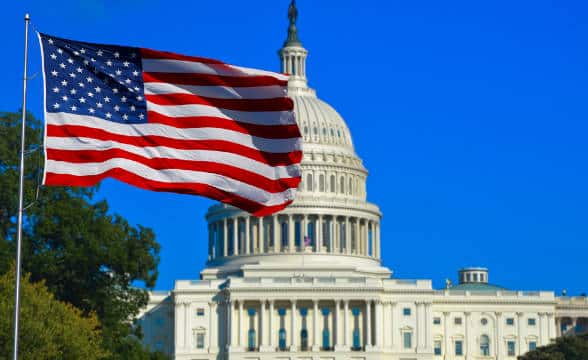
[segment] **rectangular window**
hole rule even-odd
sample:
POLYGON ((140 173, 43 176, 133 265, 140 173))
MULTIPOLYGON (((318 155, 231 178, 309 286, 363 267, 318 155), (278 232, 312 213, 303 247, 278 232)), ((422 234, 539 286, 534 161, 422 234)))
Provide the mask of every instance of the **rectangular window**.
POLYGON ((531 326, 535 326, 536 324, 536 319, 534 318, 528 318, 528 325, 531 326))
POLYGON ((537 346, 537 345, 536 341, 530 341, 529 344, 529 351, 531 351, 536 350, 537 346))
POLYGON ((514 324, 514 318, 506 318, 506 325, 513 326, 514 324))
POLYGON ((203 349, 204 347, 205 334, 200 332, 201 333, 197 333, 196 338, 196 348, 199 349, 203 349))
POLYGON ((515 341, 507 341, 507 355, 510 356, 515 356, 515 348, 516 346, 515 341))
POLYGON ((458 356, 463 356, 463 341, 460 340, 456 340, 455 343, 455 355, 458 356))
POLYGON ((454 324, 457 325, 461 325, 462 323, 462 319, 461 317, 458 317, 454 318, 454 324))
POLYGON ((434 355, 442 355, 442 342, 439 340, 435 340, 434 343, 434 355))
POLYGON ((434 325, 440 325, 441 323, 441 318, 439 317, 434 317, 433 322, 434 325))
POLYGON ((411 309, 409 308, 404 308, 403 311, 403 315, 406 316, 410 316, 411 314, 411 309))
POLYGON ((197 308, 196 311, 196 316, 200 317, 205 315, 205 311, 204 308, 197 308))
POLYGON ((410 332, 406 332, 404 333, 403 334, 403 339, 404 347, 405 349, 409 349, 412 348, 412 333, 410 332))

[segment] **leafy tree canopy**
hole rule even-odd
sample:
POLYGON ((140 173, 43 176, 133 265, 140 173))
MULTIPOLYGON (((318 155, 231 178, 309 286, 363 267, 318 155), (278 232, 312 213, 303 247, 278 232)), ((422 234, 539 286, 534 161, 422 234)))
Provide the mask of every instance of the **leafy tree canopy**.
MULTIPOLYGON (((21 283, 21 295, 19 343, 19 358, 24 360, 49 359, 84 359, 88 360, 107 359, 108 353, 103 348, 101 332, 99 328, 99 321, 93 313, 85 317, 81 311, 69 304, 56 300, 42 282, 30 283, 27 274, 21 283)), ((0 353, 7 355, 12 353, 12 345, 15 273, 14 266, 9 271, 0 277, 0 353)))
MULTIPOLYGON (((122 216, 110 214, 107 201, 94 199, 98 187, 83 188, 77 187, 37 187, 42 171, 43 151, 30 153, 26 159, 25 182, 25 204, 35 202, 26 210, 23 233, 23 269, 31 274, 32 281, 43 281, 58 300, 67 302, 82 310, 84 314, 96 313, 101 323, 105 346, 112 354, 113 359, 123 359, 132 358, 123 350, 130 348, 129 341, 133 341, 131 321, 148 301, 147 291, 132 285, 138 282, 144 284, 147 289, 155 285, 159 260, 159 246, 151 229, 140 225, 132 226, 122 216)), ((15 247, 20 139, 20 113, 0 113, 0 272, 7 271, 7 265, 14 259, 15 247)), ((28 113, 27 120, 27 144, 30 149, 42 143, 40 122, 28 113)))
POLYGON ((520 360, 584 360, 588 359, 588 334, 577 336, 565 336, 557 339, 555 343, 547 346, 541 347, 522 356, 517 357, 520 360))

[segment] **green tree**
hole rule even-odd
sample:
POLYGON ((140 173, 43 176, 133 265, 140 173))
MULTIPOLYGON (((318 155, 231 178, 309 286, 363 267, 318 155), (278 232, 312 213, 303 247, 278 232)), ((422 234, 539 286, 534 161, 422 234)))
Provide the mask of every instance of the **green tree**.
POLYGON ((524 355, 518 357, 519 360, 584 360, 588 359, 588 334, 576 336, 566 336, 556 339, 555 343, 542 347, 540 347, 533 351, 531 351, 524 355))
MULTIPOLYGON (((42 282, 30 283, 28 275, 24 275, 21 284, 21 296, 19 343, 19 358, 24 360, 29 359, 83 359, 90 360, 107 358, 108 352, 103 349, 102 339, 99 322, 95 314, 83 315, 81 311, 69 304, 56 300, 42 282)), ((12 344, 15 272, 13 267, 0 277, 0 353, 8 355, 12 353, 12 344)))
MULTIPOLYGON (((30 273, 33 281, 43 280, 48 288, 59 300, 67 302, 82 310, 84 314, 96 313, 101 323, 105 347, 110 350, 112 359, 134 358, 125 351, 137 349, 129 344, 138 343, 131 322, 148 300, 147 290, 132 285, 139 282, 149 289, 155 285, 159 260, 159 246, 151 229, 141 226, 132 226, 121 216, 109 213, 107 201, 94 199, 98 187, 37 187, 42 170, 43 151, 36 151, 27 156, 25 175, 25 203, 35 202, 26 212, 23 233, 23 269, 30 273)), ((0 113, 0 271, 7 271, 6 267, 14 257, 18 183, 18 154, 20 147, 20 115, 16 113, 0 113)), ((27 120, 27 143, 29 147, 41 144, 40 122, 28 113, 27 120)))

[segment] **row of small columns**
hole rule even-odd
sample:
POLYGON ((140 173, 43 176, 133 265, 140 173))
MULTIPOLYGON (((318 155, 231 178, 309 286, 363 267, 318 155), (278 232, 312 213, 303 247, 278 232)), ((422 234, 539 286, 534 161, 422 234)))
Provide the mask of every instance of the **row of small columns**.
MULTIPOLYGON (((334 331, 332 331, 334 347, 328 350, 341 351, 382 348, 386 347, 387 342, 391 348, 398 343, 394 335, 394 331, 390 332, 391 338, 385 340, 382 327, 389 320, 391 325, 394 319, 384 319, 383 306, 391 306, 390 313, 394 313, 395 302, 377 300, 312 300, 313 308, 313 337, 311 351, 321 351, 321 332, 319 328, 320 319, 319 302, 334 305, 334 310, 332 314, 334 331), (352 330, 350 319, 350 302, 356 303, 362 302, 363 327, 360 331, 362 338, 360 348, 352 349, 352 330), (340 321, 341 310, 343 310, 343 322, 340 321), (375 322, 372 328, 372 317, 375 322)), ((229 300, 225 301, 227 318, 226 351, 242 351, 247 348, 245 312, 245 303, 255 302, 259 303, 260 307, 258 323, 262 324, 258 332, 256 347, 261 352, 277 351, 275 328, 273 321, 274 316, 269 316, 267 328, 264 328, 266 312, 266 303, 269 303, 269 314, 275 314, 275 301, 290 302, 290 329, 288 350, 297 351, 299 342, 296 317, 298 313, 297 304, 306 301, 287 299, 289 300, 269 300, 265 301, 251 300, 229 300), (237 319, 233 319, 236 304, 238 306, 237 319), (233 326, 237 327, 237 331, 233 331, 233 326), (267 329, 269 336, 264 335, 267 329)), ((432 340, 430 326, 426 326, 427 319, 431 318, 431 303, 416 302, 417 312, 418 330, 423 329, 421 333, 417 332, 417 348, 424 351, 432 340)))
POLYGON ((287 252, 306 251, 305 238, 308 234, 308 224, 312 222, 314 231, 314 252, 324 252, 380 257, 380 233, 379 222, 358 217, 323 215, 294 215, 290 214, 265 217, 238 216, 209 223, 209 242, 208 249, 209 259, 214 259, 220 257, 256 254, 272 252, 287 252), (296 223, 299 224, 298 247, 295 242, 296 223))

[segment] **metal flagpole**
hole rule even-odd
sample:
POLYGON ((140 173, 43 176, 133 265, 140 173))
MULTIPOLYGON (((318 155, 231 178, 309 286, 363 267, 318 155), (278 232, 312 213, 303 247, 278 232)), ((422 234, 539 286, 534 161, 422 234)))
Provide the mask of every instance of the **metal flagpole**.
POLYGON ((22 224, 23 220, 23 198, 24 176, 24 159, 25 145, 26 123, 26 105, 27 83, 28 48, 28 30, 30 19, 29 14, 26 14, 24 19, 25 23, 25 37, 24 60, 23 92, 22 109, 21 149, 20 154, 19 194, 18 220, 17 227, 17 243, 16 266, 15 291, 14 325, 13 354, 13 360, 18 360, 18 346, 19 324, 20 293, 21 261, 22 224))

